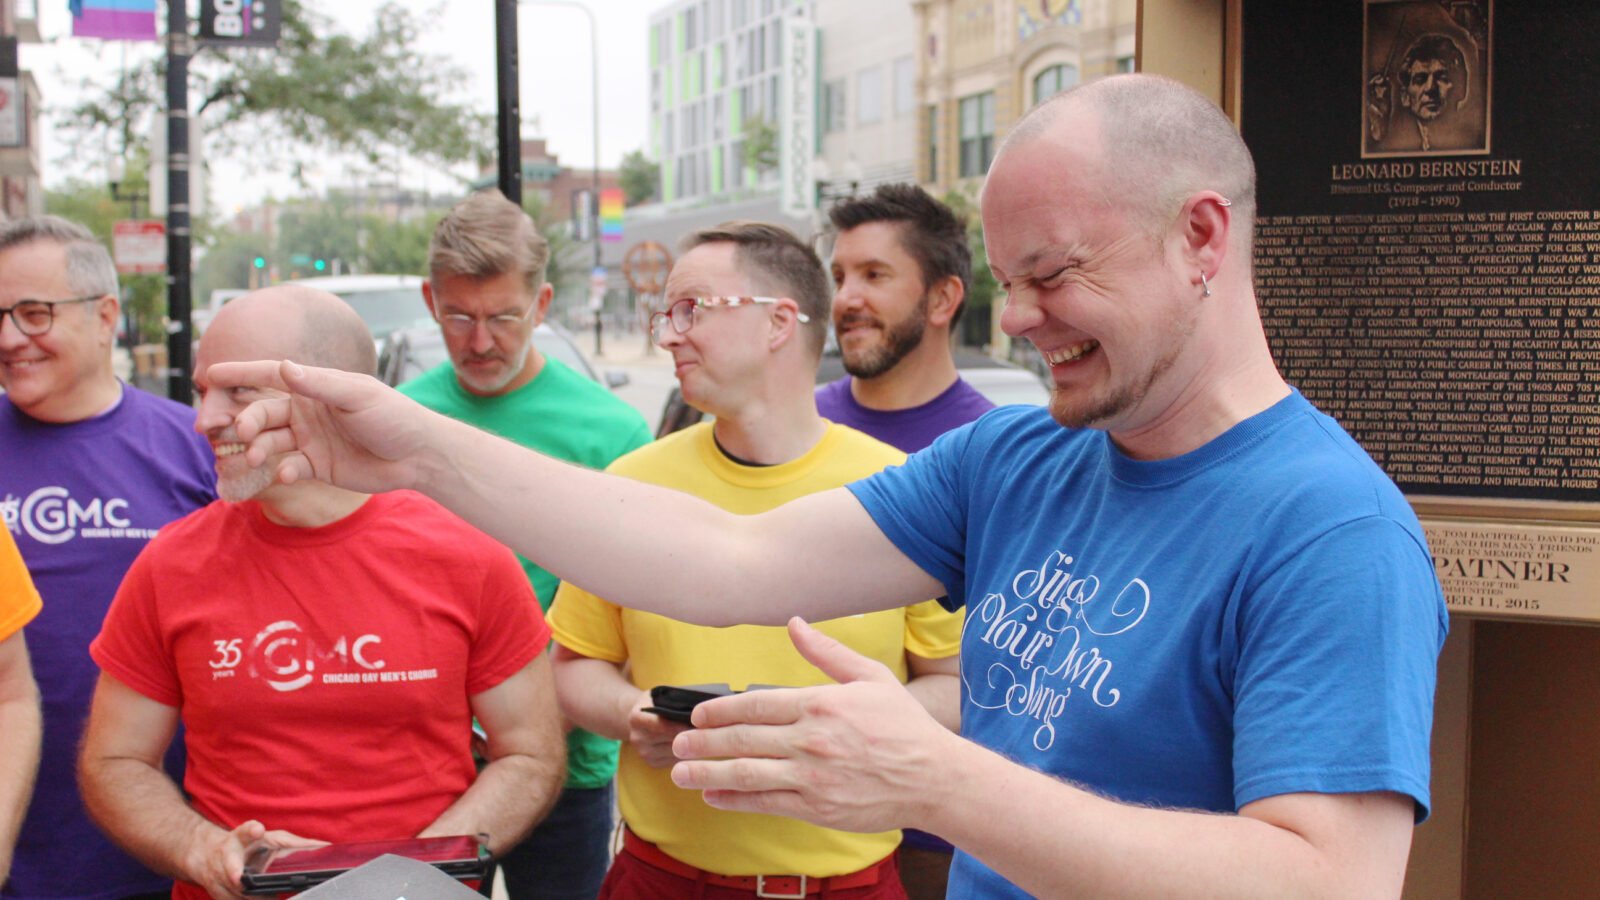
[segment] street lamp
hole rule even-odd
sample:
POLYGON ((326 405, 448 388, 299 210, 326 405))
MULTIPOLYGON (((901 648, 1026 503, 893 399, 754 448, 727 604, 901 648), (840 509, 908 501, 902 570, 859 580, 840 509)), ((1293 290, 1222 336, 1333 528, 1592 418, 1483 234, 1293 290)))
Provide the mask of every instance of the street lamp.
MULTIPOLYGON (((598 88, 599 59, 598 52, 598 33, 596 20, 592 11, 588 6, 573 0, 518 0, 519 5, 571 7, 582 11, 588 20, 591 40, 593 125, 593 150, 592 191, 588 208, 583 212, 590 220, 590 236, 593 243, 593 268, 597 272, 603 269, 602 258, 602 243, 596 218, 600 195, 600 100, 598 88)), ((600 305, 594 308, 594 325, 595 355, 602 355, 602 323, 600 305)))

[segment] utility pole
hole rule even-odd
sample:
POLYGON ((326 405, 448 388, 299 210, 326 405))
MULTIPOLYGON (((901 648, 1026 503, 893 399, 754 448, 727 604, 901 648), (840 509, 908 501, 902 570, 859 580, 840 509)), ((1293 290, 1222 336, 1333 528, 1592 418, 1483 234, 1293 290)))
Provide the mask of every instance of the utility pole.
POLYGON ((168 60, 166 73, 168 184, 167 238, 168 244, 168 397, 186 405, 192 404, 191 365, 191 230, 189 184, 189 125, 187 103, 187 76, 193 45, 189 32, 186 0, 169 0, 167 26, 168 60))
POLYGON ((503 195, 520 208, 522 204, 522 190, 520 144, 520 128, 517 0, 495 0, 497 72, 497 122, 498 186, 503 195))

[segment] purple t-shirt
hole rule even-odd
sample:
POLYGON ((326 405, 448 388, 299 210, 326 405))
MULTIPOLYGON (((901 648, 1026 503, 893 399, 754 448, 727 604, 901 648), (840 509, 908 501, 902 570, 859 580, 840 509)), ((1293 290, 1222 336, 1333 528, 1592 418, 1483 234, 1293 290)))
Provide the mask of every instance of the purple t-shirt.
MULTIPOLYGON (((194 410, 125 385, 120 403, 108 413, 78 423, 54 424, 31 419, 0 394, 0 510, 44 602, 41 614, 24 629, 33 668, 42 696, 44 727, 40 772, 16 849, 10 877, 0 894, 4 898, 110 898, 169 889, 172 881, 156 875, 114 846, 87 817, 77 788, 75 764, 77 746, 99 671, 87 653, 124 573, 157 529, 215 499, 214 459, 207 441, 193 430, 194 410)), ((177 752, 168 755, 169 767, 182 756, 177 752)))
POLYGON ((975 420, 995 405, 959 377, 950 387, 929 402, 916 407, 890 411, 871 409, 858 403, 851 392, 851 376, 846 376, 817 389, 816 398, 819 413, 825 418, 863 432, 908 454, 923 449, 945 432, 975 420))

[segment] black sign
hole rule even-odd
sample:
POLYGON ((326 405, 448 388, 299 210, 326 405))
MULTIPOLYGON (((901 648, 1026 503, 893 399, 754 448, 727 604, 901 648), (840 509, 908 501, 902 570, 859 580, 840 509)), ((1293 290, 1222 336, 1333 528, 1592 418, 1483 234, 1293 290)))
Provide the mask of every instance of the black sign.
POLYGON ((1600 501, 1600 243, 1600 132, 1590 114, 1600 66, 1591 41, 1600 28, 1600 4, 1537 0, 1387 0, 1309 4, 1245 0, 1242 13, 1241 126, 1259 169, 1256 288, 1275 355, 1287 379, 1348 429, 1409 495, 1539 501, 1600 501))
POLYGON ((281 28, 281 0, 200 0, 200 23, 199 42, 204 45, 221 46, 275 46, 279 40, 281 28))
POLYGON ((0 36, 0 77, 19 77, 18 38, 14 36, 0 36))

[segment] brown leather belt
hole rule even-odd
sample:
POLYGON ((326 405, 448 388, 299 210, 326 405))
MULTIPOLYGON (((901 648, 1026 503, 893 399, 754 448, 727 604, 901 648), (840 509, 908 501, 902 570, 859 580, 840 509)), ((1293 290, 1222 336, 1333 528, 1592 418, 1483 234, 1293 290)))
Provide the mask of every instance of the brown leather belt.
POLYGON ((624 829, 622 850, 652 866, 678 876, 706 884, 751 892, 755 897, 797 900, 827 890, 840 890, 870 886, 880 882, 895 861, 892 853, 877 863, 857 871, 835 876, 819 878, 802 875, 758 875, 738 876, 722 875, 697 868, 672 857, 628 829, 624 829))

